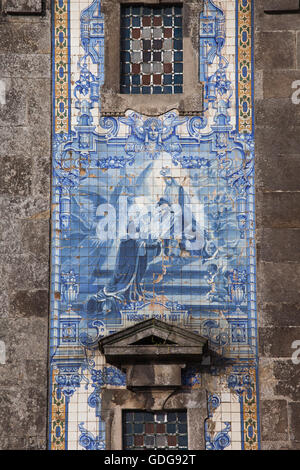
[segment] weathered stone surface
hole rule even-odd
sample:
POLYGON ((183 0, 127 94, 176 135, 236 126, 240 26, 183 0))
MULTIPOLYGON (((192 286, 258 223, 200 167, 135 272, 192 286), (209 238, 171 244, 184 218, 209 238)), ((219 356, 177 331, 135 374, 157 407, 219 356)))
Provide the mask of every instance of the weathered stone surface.
POLYGON ((278 441, 273 441, 263 440, 261 446, 261 450, 265 451, 272 450, 276 451, 279 450, 292 450, 292 446, 290 442, 288 441, 287 440, 282 442, 278 441))
POLYGON ((275 395, 276 380, 274 374, 274 360, 269 358, 259 356, 259 375, 260 397, 261 400, 268 400, 276 398, 275 395))
POLYGON ((0 207, 1 213, 13 219, 18 219, 23 221, 25 219, 34 220, 45 219, 50 217, 49 199, 49 195, 45 197, 37 195, 25 197, 16 195, 4 195, 0 197, 0 207))
POLYGON ((47 262, 49 255, 49 246, 50 230, 50 226, 48 218, 46 219, 36 219, 25 221, 22 225, 22 236, 23 248, 24 252, 31 253, 35 258, 45 262, 47 262), (35 238, 32 237, 32 233, 35 233, 35 238))
POLYGON ((279 31, 273 32, 263 32, 257 33, 255 49, 256 61, 256 68, 261 69, 271 70, 278 69, 284 69, 295 68, 296 62, 296 36, 294 32, 288 31, 283 32, 279 31))
MULTIPOLYGON (((49 250, 50 184, 51 114, 50 110, 51 44, 50 36, 51 26, 49 11, 51 2, 47 0, 47 17, 31 16, 10 16, 0 17, 0 78, 5 84, 5 102, 0 105, 1 160, 0 185, 0 251, 1 255, 0 272, 0 335, 6 349, 6 363, 0 365, 0 449, 46 449, 47 428, 48 300, 49 278, 49 250)), ((8 0, 6 6, 15 10, 25 9, 36 13, 42 4, 39 0, 8 0)))
MULTIPOLYGON (((36 197, 29 196, 25 197, 19 196, 15 197, 7 195, 0 197, 0 210, 1 214, 0 223, 0 253, 5 255, 8 260, 10 255, 17 259, 16 254, 23 254, 29 249, 35 258, 38 254, 43 257, 48 267, 49 245, 49 219, 50 213, 48 208, 49 204, 49 194, 45 200, 37 193, 36 197), (32 235, 36 230, 39 242, 37 247, 35 239, 32 235), (39 250, 36 250, 39 245, 39 250)), ((47 178, 41 174, 40 177, 42 180, 47 178)), ((3 306, 0 301, 0 311, 3 306)), ((32 189, 35 192, 37 188, 32 189)))
POLYGON ((36 436, 22 437, 11 436, 13 437, 3 437, 1 440, 1 450, 45 450, 47 447, 46 435, 45 437, 36 436))
POLYGON ((40 12, 42 8, 42 0, 7 0, 6 3, 7 12, 40 12))
POLYGON ((0 77, 3 78, 10 77, 19 78, 17 77, 34 79, 35 78, 50 78, 51 72, 51 62, 49 54, 19 54, 11 53, 7 54, 3 53, 4 54, 0 54, 0 77))
POLYGON ((283 121, 280 127, 280 131, 277 129, 269 127, 264 127, 263 122, 256 126, 256 147, 259 155, 264 153, 283 154, 299 154, 300 138, 300 126, 292 126, 288 121, 283 121))
MULTIPOLYGON (((291 424, 290 428, 291 438, 294 443, 299 445, 300 443, 300 405, 299 398, 298 396, 298 401, 294 403, 289 403, 288 407, 289 417, 290 415, 291 424)), ((300 446, 298 446, 299 450, 300 446)))
POLYGON ((264 0, 264 10, 267 11, 280 11, 285 10, 283 11, 292 10, 298 10, 299 8, 299 1, 297 0, 264 0))
POLYGON ((21 221, 17 219, 12 217, 5 211, 0 219, 0 253, 15 255, 18 253, 21 253, 22 249, 21 236, 21 229, 22 225, 21 221), (8 245, 7 240, 10 240, 10 243, 8 245))
MULTIPOLYGON (((288 12, 284 14, 269 14, 265 12, 266 4, 266 0, 255 0, 255 6, 254 10, 255 20, 254 22, 256 31, 268 31, 273 32, 278 31, 282 32, 284 31, 299 30, 299 15, 288 12)), ((287 0, 288 5, 290 0, 287 0)), ((280 0, 283 2, 286 0, 280 0)))
POLYGON ((14 79, 7 78, 3 80, 5 84, 5 104, 0 105, 0 127, 9 125, 18 126, 24 126, 27 121, 27 111, 26 107, 27 103, 26 97, 23 92, 23 89, 18 80, 14 79))
POLYGON ((271 152, 261 154, 257 152, 256 159, 256 184, 259 189, 263 191, 300 191, 300 181, 299 177, 300 169, 300 154, 296 155, 283 153, 284 154, 278 154, 271 152))
POLYGON ((255 100, 260 100, 264 98, 263 87, 263 70, 255 69, 254 74, 254 90, 255 100))
POLYGON ((40 387, 41 381, 47 381, 47 366, 44 361, 36 359, 29 359, 15 360, 8 350, 8 356, 5 364, 0 365, 0 370, 1 374, 0 381, 0 388, 15 387, 22 389, 27 382, 30 382, 31 386, 40 387))
POLYGON ((261 402, 262 430, 261 428, 262 435, 262 439, 268 441, 284 441, 288 440, 288 425, 287 406, 287 402, 284 400, 264 400, 261 402))
POLYGON ((275 388, 276 394, 291 399, 289 400, 297 401, 299 400, 300 392, 300 369, 299 365, 293 364, 291 360, 281 361, 279 360, 274 362, 274 375, 277 382, 275 388))
MULTIPOLYGON (((49 117, 51 112, 51 87, 49 79, 37 78, 29 77, 31 78, 4 78, 5 88, 5 104, 0 105, 0 128, 3 126, 15 126, 29 128, 33 130, 35 125, 37 126, 36 131, 37 135, 40 123, 49 121, 49 117)), ((15 132, 19 131, 16 128, 15 132)))
POLYGON ((259 317, 261 326, 270 326, 277 325, 278 327, 283 326, 299 326, 300 308, 300 300, 296 303, 288 303, 282 302, 278 303, 268 302, 263 302, 263 294, 262 292, 260 296, 263 303, 259 302, 259 317))
MULTIPOLYGON (((263 70, 263 92, 264 98, 268 99, 273 98, 281 98, 285 99, 289 98, 291 100, 292 95, 296 89, 291 86, 294 82, 299 80, 299 71, 295 70, 278 70, 274 71, 267 68, 263 70)), ((295 106, 300 107, 300 105, 293 105, 292 100, 290 102, 291 109, 295 110, 295 106)))
POLYGON ((44 403, 46 403, 46 395, 42 393, 36 388, 30 387, 21 391, 13 388, 1 389, 0 398, 0 436, 9 436, 15 440, 17 446, 24 445, 27 441, 27 446, 30 445, 30 436, 41 439, 43 437, 45 443, 46 433, 45 431, 46 427, 46 408, 44 403), (32 410, 39 410, 41 413, 32 412, 32 410), (23 443, 21 439, 26 439, 23 443))
POLYGON ((272 228, 265 228, 257 231, 257 238, 259 239, 258 250, 258 259, 264 261, 272 261, 275 259, 279 262, 295 262, 300 263, 300 229, 272 228))
MULTIPOLYGON (((48 208, 50 204, 51 168, 51 163, 48 157, 41 156, 33 162, 32 187, 32 193, 34 197, 41 198, 45 198, 48 203, 48 208)), ((49 219, 49 212, 48 217, 49 219)))
POLYGON ((282 15, 272 15, 264 14, 262 31, 273 31, 288 32, 293 30, 296 31, 299 29, 299 14, 294 14, 289 13, 282 15))
POLYGON ((33 53, 44 54, 49 54, 50 56, 51 51, 50 28, 49 23, 44 21, 34 22, 17 22, 8 21, 1 23, 0 49, 0 53, 27 54, 33 55, 33 53))
POLYGON ((300 327, 272 327, 268 328, 259 328, 259 350, 261 355, 276 358, 291 358, 293 351, 291 347, 294 341, 300 340, 300 327))
MULTIPOLYGON (((300 199, 300 192, 265 192, 263 193, 257 192, 258 197, 257 198, 257 226, 267 228, 300 228, 300 213, 299 209, 300 199)), ((276 262, 276 255, 274 260, 276 262)))
POLYGON ((11 306, 10 313, 17 317, 42 317, 46 318, 48 315, 48 309, 49 295, 47 290, 38 290, 32 291, 28 291, 20 290, 16 292, 11 294, 11 306))
POLYGON ((1 278, 1 284, 3 288, 9 289, 10 293, 13 290, 17 290, 21 287, 24 289, 48 289, 49 285, 49 268, 45 263, 41 263, 40 260, 36 259, 30 254, 23 254, 16 256, 6 256, 5 253, 2 257, 4 265, 0 266, 1 278))
POLYGON ((1 164, 0 183, 0 194, 27 196, 31 193, 31 180, 32 162, 30 158, 22 157, 11 154, 4 157, 0 157, 1 164))
POLYGON ((299 70, 300 66, 300 33, 298 30, 297 35, 297 52, 296 50, 297 58, 296 56, 297 63, 297 67, 299 70))
POLYGON ((263 262, 258 263, 258 289, 260 294, 261 292, 265 303, 266 302, 271 303, 280 302, 292 304, 297 304, 299 301, 299 286, 300 264, 289 263, 263 262))
POLYGON ((259 125, 264 124, 264 126, 273 128, 277 129, 281 129, 281 132, 285 132, 285 127, 291 128, 293 126, 300 126, 300 105, 296 105, 292 104, 290 96, 285 98, 274 98, 259 100, 256 101, 256 105, 255 122, 259 125))
POLYGON ((28 103, 28 120, 31 127, 38 126, 40 122, 48 121, 51 114, 51 85, 50 80, 40 79, 31 79, 25 82, 26 92, 28 103))
MULTIPOLYGON (((6 126, 1 128, 1 133, 2 139, 1 143, 0 156, 3 155, 30 156, 32 160, 39 157, 39 155, 49 155, 51 146, 50 133, 50 127, 42 126, 44 127, 39 127, 38 135, 36 129, 32 127, 22 127, 6 126)), ((48 118, 47 121, 49 123, 48 118)))
MULTIPOLYGON (((17 318, 1 319, 0 324, 1 338, 5 341, 7 348, 7 361, 15 361, 16 363, 20 363, 26 360, 43 360, 46 368, 47 362, 46 358, 47 356, 47 321, 43 318, 30 317, 28 318, 17 318)), ((28 383, 24 383, 24 387, 28 385, 28 383)))
POLYGON ((3 320, 3 318, 7 318, 9 316, 10 308, 10 296, 9 292, 5 291, 2 291, 0 294, 0 316, 3 320))
POLYGON ((140 364, 132 366, 128 366, 126 371, 127 373, 127 386, 135 388, 138 387, 156 387, 177 388, 181 386, 181 369, 180 365, 168 364, 159 365, 155 364, 152 365, 148 364, 140 364))

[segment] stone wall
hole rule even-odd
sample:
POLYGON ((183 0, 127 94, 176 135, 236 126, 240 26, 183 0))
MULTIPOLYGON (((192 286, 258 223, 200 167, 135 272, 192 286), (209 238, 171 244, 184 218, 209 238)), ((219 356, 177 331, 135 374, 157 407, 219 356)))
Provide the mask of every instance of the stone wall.
MULTIPOLYGON (((45 16, 1 15, 0 20, 0 109, 1 157, 0 192, 1 215, 0 226, 1 271, 0 336, 0 449, 46 448, 47 420, 47 383, 49 248, 51 111, 51 57, 50 0, 48 0, 45 16)), ((257 272, 260 355, 261 436, 263 449, 300 449, 300 365, 292 364, 292 342, 300 339, 299 314, 300 310, 299 293, 300 259, 299 255, 300 203, 300 162, 299 155, 300 133, 300 104, 292 104, 292 83, 300 78, 300 14, 286 12, 277 14, 264 14, 264 7, 288 10, 300 7, 298 0, 271 1, 255 0, 256 32, 255 36, 256 131, 256 181, 258 266, 257 272)), ((1 3, 20 13, 20 3, 25 10, 39 12, 41 1, 8 2, 1 3)))
MULTIPOLYGON (((0 157, 1 161, 0 192, 1 217, 0 222, 0 276, 1 280, 0 303, 0 338, 1 344, 0 373, 0 449, 29 449, 46 448, 47 410, 48 311, 49 269, 49 239, 51 112, 51 52, 50 1, 47 6, 46 16, 0 15, 0 132, 1 138, 0 157)), ((20 13, 20 9, 31 12, 39 12, 42 1, 2 2, 2 7, 12 12, 20 13)))
POLYGON ((255 55, 256 74, 255 78, 256 92, 256 191, 257 241, 257 279, 260 352, 261 441, 263 449, 300 449, 300 365, 293 364, 291 358, 294 351, 292 347, 293 342, 300 339, 300 329, 299 316, 300 311, 299 292, 300 262, 299 238, 300 228, 300 119, 300 104, 292 104, 292 94, 296 91, 291 87, 294 81, 300 80, 300 13, 291 12, 299 8, 299 0, 269 1, 255 0, 255 40, 256 44, 255 55), (265 13, 263 8, 277 10, 277 13, 265 13))

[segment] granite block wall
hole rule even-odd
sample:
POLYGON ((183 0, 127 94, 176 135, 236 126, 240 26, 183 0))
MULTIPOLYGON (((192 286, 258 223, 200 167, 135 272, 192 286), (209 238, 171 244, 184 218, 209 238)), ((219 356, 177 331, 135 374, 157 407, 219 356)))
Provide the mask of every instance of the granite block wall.
POLYGON ((292 97, 299 87, 300 69, 299 55, 300 47, 299 37, 300 15, 298 1, 255 1, 255 62, 256 110, 255 114, 256 132, 256 154, 257 278, 258 310, 260 346, 259 347, 262 449, 299 449, 299 402, 300 398, 299 379, 300 364, 293 363, 292 354, 299 348, 300 330, 299 314, 300 310, 299 294, 300 210, 300 157, 299 153, 300 129, 298 120, 300 106, 292 97))
POLYGON ((1 163, 0 190, 1 219, 0 224, 0 270, 1 274, 0 329, 1 354, 0 363, 0 449, 46 449, 47 417, 48 344, 49 286, 50 178, 51 116, 51 54, 50 1, 45 16, 12 15, 15 11, 38 12, 41 6, 41 1, 2 1, 0 19, 0 134, 1 138, 0 159, 1 163))

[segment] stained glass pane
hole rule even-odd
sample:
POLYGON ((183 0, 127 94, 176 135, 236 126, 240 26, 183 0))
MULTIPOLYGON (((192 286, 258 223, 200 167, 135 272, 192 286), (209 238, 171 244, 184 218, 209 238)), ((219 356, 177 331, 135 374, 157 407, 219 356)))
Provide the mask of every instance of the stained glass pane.
POLYGON ((130 411, 123 411, 123 447, 125 450, 160 449, 188 449, 187 415, 186 411, 168 411, 170 412, 154 411, 147 412, 141 411, 136 411, 133 413, 130 411), (133 426, 128 424, 134 415, 134 421, 133 426))
POLYGON ((182 7, 169 5, 168 7, 160 6, 147 7, 143 6, 138 7, 123 5, 121 9, 121 76, 120 91, 124 94, 170 94, 183 92, 183 51, 182 28, 182 7))

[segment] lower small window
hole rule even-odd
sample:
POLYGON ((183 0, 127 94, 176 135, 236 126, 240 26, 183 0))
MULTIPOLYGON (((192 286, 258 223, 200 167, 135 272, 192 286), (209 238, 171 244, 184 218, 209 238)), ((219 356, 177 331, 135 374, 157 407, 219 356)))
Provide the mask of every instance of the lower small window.
POLYGON ((123 450, 130 450, 155 449, 177 449, 188 450, 187 414, 186 410, 156 411, 143 411, 123 410, 123 450))

